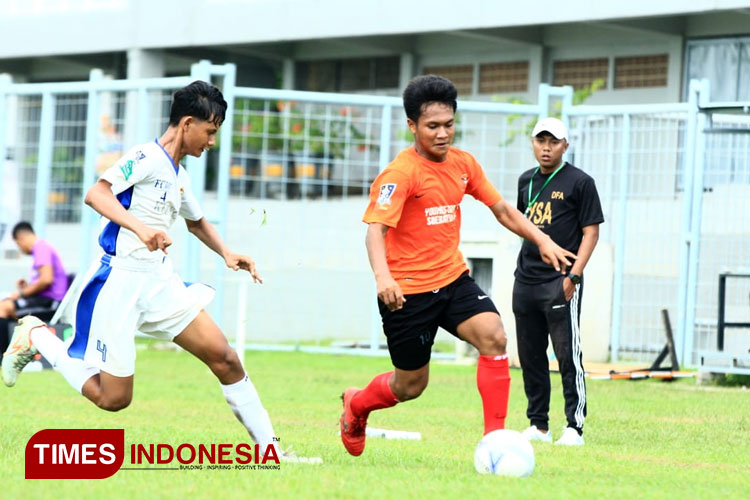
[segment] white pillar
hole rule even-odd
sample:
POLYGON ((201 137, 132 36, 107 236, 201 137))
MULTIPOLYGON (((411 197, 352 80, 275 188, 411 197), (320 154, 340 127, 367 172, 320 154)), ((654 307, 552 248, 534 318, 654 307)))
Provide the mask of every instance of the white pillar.
POLYGON ((290 58, 285 58, 282 63, 282 89, 287 90, 295 90, 295 63, 294 59, 290 58))
POLYGON ((163 52, 159 51, 146 50, 139 48, 132 48, 127 51, 127 58, 128 62, 127 73, 127 79, 148 78, 154 78, 163 77, 165 73, 165 65, 163 52))
MULTIPOLYGON (((128 66, 126 75, 128 79, 156 78, 163 77, 165 73, 164 55, 159 51, 149 51, 138 48, 134 48, 127 51, 128 66)), ((123 141, 125 150, 138 143, 149 139, 148 135, 155 132, 148 130, 139 133, 138 100, 138 92, 132 91, 127 93, 123 137, 123 141)))
POLYGON ((400 56, 399 87, 399 90, 402 91, 406 87, 409 82, 415 75, 414 57, 412 53, 402 53, 400 56))
POLYGON ((537 96, 535 92, 538 88, 540 84, 544 83, 544 67, 545 63, 544 56, 544 48, 541 46, 536 46, 529 49, 529 67, 527 93, 530 101, 533 101, 537 96))

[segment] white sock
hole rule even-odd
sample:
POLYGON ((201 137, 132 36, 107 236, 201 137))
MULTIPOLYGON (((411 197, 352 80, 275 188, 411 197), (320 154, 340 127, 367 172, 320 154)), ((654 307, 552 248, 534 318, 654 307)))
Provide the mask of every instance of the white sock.
POLYGON ((235 415, 245 427, 254 441, 261 446, 261 453, 265 453, 265 446, 274 445, 278 454, 280 450, 274 440, 275 434, 268 414, 261 402, 258 393, 246 373, 244 378, 238 382, 228 385, 221 385, 224 396, 235 415))
POLYGON ((63 341, 49 330, 47 327, 38 327, 31 330, 30 335, 31 343, 47 360, 54 368, 60 355, 65 354, 65 346, 63 341))
POLYGON ((42 355, 48 360, 55 370, 59 371, 70 385, 80 393, 85 382, 91 377, 100 373, 99 369, 87 363, 81 359, 68 357, 67 347, 63 341, 45 327, 34 328, 30 333, 31 342, 42 355))

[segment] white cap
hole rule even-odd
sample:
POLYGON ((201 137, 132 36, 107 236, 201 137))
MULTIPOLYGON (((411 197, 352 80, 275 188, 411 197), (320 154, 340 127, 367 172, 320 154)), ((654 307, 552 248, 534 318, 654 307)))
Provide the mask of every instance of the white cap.
POLYGON ((538 121, 532 131, 532 137, 535 137, 543 132, 547 132, 554 136, 557 140, 568 139, 568 132, 566 127, 562 121, 556 118, 548 117, 538 121))

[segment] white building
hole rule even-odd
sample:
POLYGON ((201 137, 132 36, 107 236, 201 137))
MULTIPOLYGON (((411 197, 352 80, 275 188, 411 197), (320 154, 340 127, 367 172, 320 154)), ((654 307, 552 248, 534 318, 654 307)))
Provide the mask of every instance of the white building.
MULTIPOLYGON (((697 141, 688 137, 695 119, 687 116, 688 105, 662 105, 685 100, 690 79, 709 78, 711 101, 750 101, 750 0, 636 1, 604 4, 581 0, 508 5, 498 1, 369 2, 268 0, 0 0, 0 73, 10 73, 13 82, 88 80, 94 67, 112 79, 191 75, 191 65, 200 60, 237 65, 237 86, 340 92, 331 103, 293 102, 301 94, 244 88, 256 97, 235 98, 233 138, 206 156, 206 188, 216 192, 218 172, 229 172, 226 235, 231 247, 255 257, 267 281, 262 288, 243 289, 239 278, 228 275, 207 250, 191 253, 202 264, 180 263, 206 281, 225 284, 227 292, 214 311, 232 336, 248 322, 254 341, 329 343, 378 339, 380 330, 372 279, 363 246, 364 226, 359 220, 370 182, 397 150, 410 142, 397 99, 377 98, 388 105, 355 103, 373 98, 343 94, 398 94, 412 76, 434 72, 454 80, 462 99, 537 102, 540 82, 589 90, 595 80, 603 84, 585 104, 648 104, 635 113, 629 105, 602 117, 596 105, 592 116, 572 117, 572 161, 596 176, 608 220, 590 265, 582 327, 584 353, 595 361, 621 350, 623 358, 651 360, 664 344, 661 309, 670 311, 686 347, 686 363, 696 363, 693 350, 716 344, 716 274, 745 264, 750 256, 750 212, 747 116, 736 115, 714 120, 705 147, 702 189, 687 189, 697 141), (219 169, 219 152, 229 150, 224 167, 219 169), (694 216, 701 205, 707 225, 694 216), (349 133, 356 117, 359 134, 349 133)), ((5 172, 18 171, 19 218, 46 220, 51 241, 58 242, 65 264, 85 261, 80 241, 95 241, 82 233, 84 178, 86 151, 93 151, 97 166, 106 166, 142 133, 158 134, 164 124, 156 119, 167 111, 171 92, 100 92, 100 139, 89 149, 87 89, 69 93, 54 85, 7 100, 4 145, 16 161, 5 172)), ((513 199, 519 173, 533 164, 526 136, 538 111, 486 113, 491 104, 481 101, 461 110, 460 145, 473 152, 503 194, 513 199)), ((518 238, 498 228, 485 208, 470 200, 466 203, 461 246, 477 277, 484 275, 512 339, 514 332, 510 295, 518 238)), ((0 286, 22 275, 28 263, 0 257, 0 286)), ((727 310, 745 315, 749 279, 731 291, 727 310)), ((728 334, 727 346, 746 353, 742 330, 728 334)), ((219 192, 206 195, 206 214, 219 214, 219 192)), ((10 184, 4 179, 3 202, 10 184)))
POLYGON ((96 66, 115 78, 188 74, 190 65, 200 59, 238 63, 238 85, 296 89, 397 94, 409 77, 426 72, 437 72, 454 80, 463 98, 515 97, 535 102, 538 83, 571 84, 580 88, 601 77, 605 85, 588 103, 641 103, 683 101, 687 81, 694 77, 710 77, 715 100, 750 100, 750 67, 750 2, 741 0, 594 2, 583 0, 554 1, 542 0, 529 4, 479 0, 418 2, 321 0, 314 2, 287 0, 161 0, 2 0, 0 19, 0 72, 9 72, 16 81, 87 80, 90 69, 96 66))

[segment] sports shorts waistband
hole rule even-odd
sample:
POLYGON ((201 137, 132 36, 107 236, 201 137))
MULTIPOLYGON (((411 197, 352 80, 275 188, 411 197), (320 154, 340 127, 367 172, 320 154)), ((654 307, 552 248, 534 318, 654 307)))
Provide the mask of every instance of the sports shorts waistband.
POLYGON ((163 256, 153 259, 137 259, 126 257, 119 257, 108 254, 103 254, 100 259, 102 264, 108 265, 111 267, 134 271, 148 272, 163 268, 163 266, 169 262, 167 256, 163 256))

